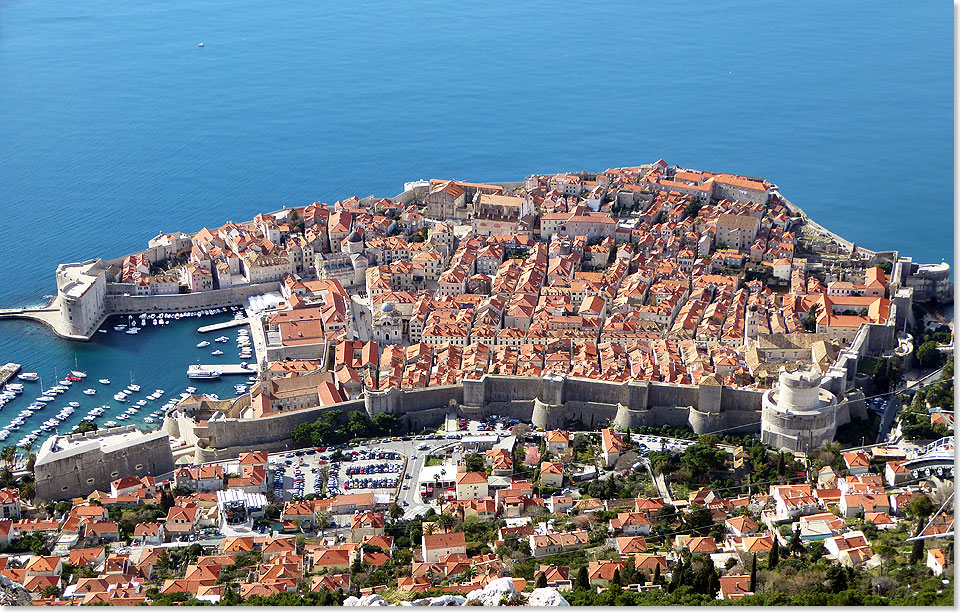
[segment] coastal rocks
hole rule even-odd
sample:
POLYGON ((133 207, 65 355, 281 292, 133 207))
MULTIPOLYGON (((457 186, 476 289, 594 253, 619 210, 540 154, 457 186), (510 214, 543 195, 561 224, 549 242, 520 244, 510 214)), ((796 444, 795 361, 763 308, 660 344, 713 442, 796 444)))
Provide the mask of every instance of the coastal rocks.
POLYGON ((514 603, 522 597, 517 593, 515 585, 512 578, 507 577, 497 579, 492 581, 483 588, 470 592, 466 597, 466 605, 498 606, 502 603, 514 603))
POLYGON ((570 605, 555 588, 537 588, 530 594, 525 605, 535 607, 558 606, 568 606, 570 605))
POLYGON ((390 605, 384 598, 376 594, 359 597, 352 596, 345 599, 342 606, 386 606, 390 605))
POLYGON ((467 600, 464 596, 456 595, 444 595, 446 596, 432 597, 419 599, 409 602, 409 605, 414 606, 463 606, 467 600))
POLYGON ((15 583, 5 576, 0 576, 0 606, 31 606, 32 598, 31 594, 20 585, 15 583))

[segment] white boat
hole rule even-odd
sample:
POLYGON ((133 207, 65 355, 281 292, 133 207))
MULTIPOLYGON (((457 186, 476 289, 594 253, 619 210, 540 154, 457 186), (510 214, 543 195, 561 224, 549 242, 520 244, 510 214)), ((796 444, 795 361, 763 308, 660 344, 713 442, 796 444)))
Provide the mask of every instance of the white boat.
POLYGON ((69 401, 68 406, 75 408, 79 407, 80 406, 79 402, 70 402, 69 401))
POLYGON ((72 377, 83 379, 87 377, 87 373, 80 371, 71 371, 70 374, 72 377))
MULTIPOLYGON (((103 334, 107 333, 107 330, 105 329, 97 329, 98 333, 103 333, 103 334)), ((77 426, 74 426, 74 428, 75 430, 77 426)))
POLYGON ((156 390, 155 390, 154 394, 158 396, 158 397, 163 395, 165 392, 166 391, 162 389, 158 389, 156 390))
POLYGON ((12 392, 16 394, 22 393, 24 388, 22 384, 14 383, 9 383, 3 387, 5 391, 12 392))
POLYGON ((188 394, 192 394, 196 392, 197 390, 197 388, 192 386, 188 386, 185 390, 186 393, 188 394))
POLYGON ((152 423, 154 422, 154 418, 150 417, 146 417, 144 420, 145 423, 152 423))
POLYGON ((229 338, 225 336, 221 336, 217 338, 216 337, 215 342, 221 343, 229 341, 229 338))
POLYGON ((133 384, 131 384, 126 387, 130 392, 139 392, 141 388, 139 385, 133 384))
POLYGON ((124 333, 131 335, 135 335, 139 333, 139 328, 133 327, 129 329, 124 333))
POLYGON ((127 398, 126 395, 120 394, 122 393, 118 393, 114 395, 114 400, 118 401, 119 402, 126 402, 127 398))
POLYGON ((117 422, 113 420, 109 420, 104 423, 104 426, 109 427, 113 427, 117 426, 117 422))
POLYGON ((95 390, 97 389, 89 388, 83 391, 84 394, 89 395, 95 395, 97 391, 95 390))
POLYGON ((218 379, 221 375, 221 371, 217 370, 209 370, 193 369, 188 373, 188 377, 192 379, 208 379, 218 379))
POLYGON ((202 341, 196 345, 198 349, 199 348, 203 348, 208 346, 211 344, 207 341, 202 341))
POLYGON ((196 46, 201 47, 205 47, 205 43, 201 42, 196 46))
POLYGON ((131 415, 138 413, 138 409, 134 407, 129 407, 125 412, 126 414, 131 415))
POLYGON ((124 324, 120 324, 113 327, 114 331, 122 332, 122 331, 126 330, 127 326, 124 324))
POLYGON ((211 353, 211 355, 217 356, 222 355, 225 353, 221 350, 216 350, 211 353))
POLYGON ((39 397, 38 397, 36 401, 38 402, 47 403, 55 401, 55 397, 47 395, 43 395, 39 397))
POLYGON ((57 383, 61 386, 68 387, 72 386, 73 382, 68 379, 63 379, 65 380, 61 380, 57 383))
POLYGON ((138 406, 145 406, 147 403, 147 401, 145 400, 140 400, 135 403, 138 406))
POLYGON ((110 380, 106 378, 103 378, 98 380, 98 382, 105 385, 109 385, 110 384, 110 380))
POLYGON ((32 372, 25 372, 18 375, 18 379, 26 381, 35 381, 39 379, 39 374, 32 372))

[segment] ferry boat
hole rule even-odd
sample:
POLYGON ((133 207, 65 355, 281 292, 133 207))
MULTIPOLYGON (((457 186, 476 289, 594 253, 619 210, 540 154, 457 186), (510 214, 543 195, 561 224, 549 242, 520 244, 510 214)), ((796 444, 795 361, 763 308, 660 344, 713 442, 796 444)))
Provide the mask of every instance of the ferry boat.
POLYGON ((101 384, 107 385, 111 384, 111 381, 107 378, 103 378, 98 381, 101 384))
POLYGON ((188 377, 192 379, 198 379, 203 380, 216 379, 221 376, 221 371, 217 370, 205 370, 195 369, 188 372, 188 377))
POLYGON ((83 394, 90 395, 95 395, 97 393, 96 389, 90 388, 83 390, 83 394))
POLYGON ((195 346, 198 348, 204 348, 210 345, 211 344, 207 341, 202 341, 195 346))
POLYGON ((18 379, 31 382, 39 380, 39 375, 34 372, 25 372, 18 375, 18 379))

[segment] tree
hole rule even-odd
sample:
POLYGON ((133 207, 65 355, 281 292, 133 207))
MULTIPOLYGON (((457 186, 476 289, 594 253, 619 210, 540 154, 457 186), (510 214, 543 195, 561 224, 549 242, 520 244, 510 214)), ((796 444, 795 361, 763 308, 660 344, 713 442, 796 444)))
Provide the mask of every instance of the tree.
POLYGON ((922 522, 933 513, 935 509, 931 500, 925 495, 920 495, 909 503, 909 512, 921 522, 922 522))
POLYGON ((161 493, 160 504, 161 508, 166 514, 170 509, 174 504, 174 499, 172 494, 168 491, 164 491, 161 493))
POLYGON ((538 576, 536 582, 536 588, 547 588, 548 585, 546 577, 545 572, 541 572, 538 576))
POLYGON ((97 431, 98 425, 93 421, 81 421, 77 429, 74 433, 80 434, 88 432, 97 431))
POLYGON ((586 566, 581 566, 578 572, 574 586, 575 589, 590 589, 589 579, 589 575, 588 570, 586 566))
POLYGON ((402 507, 395 503, 390 506, 389 513, 390 517, 395 521, 401 519, 404 515, 404 511, 402 507))
POLYGON ((477 453, 473 453, 465 456, 465 465, 468 472, 481 472, 485 471, 484 457, 477 453))
POLYGON ((789 544, 788 552, 792 556, 800 556, 804 552, 804 548, 801 537, 799 524, 798 524, 789 544))
POLYGON ((928 341, 920 345, 916 352, 917 357, 922 367, 929 368, 935 368, 940 365, 942 358, 942 353, 938 350, 936 341, 928 341))
POLYGON ((299 555, 303 554, 306 542, 306 536, 301 533, 296 536, 295 540, 295 544, 296 554, 299 555))
POLYGON ((755 593, 757 585, 757 556, 758 555, 754 554, 752 559, 750 575, 749 590, 750 591, 755 593))
POLYGON ((772 547, 768 557, 768 569, 775 569, 779 562, 779 542, 778 538, 774 535, 772 547))
POLYGON ((661 571, 659 561, 655 566, 653 577, 653 584, 660 584, 662 579, 661 575, 661 571))
POLYGON ((20 487, 20 494, 22 498, 28 501, 32 501, 36 495, 36 488, 34 482, 28 482, 20 487))
POLYGON ((619 569, 615 569, 613 575, 611 579, 610 584, 620 586, 622 581, 620 571, 619 569))

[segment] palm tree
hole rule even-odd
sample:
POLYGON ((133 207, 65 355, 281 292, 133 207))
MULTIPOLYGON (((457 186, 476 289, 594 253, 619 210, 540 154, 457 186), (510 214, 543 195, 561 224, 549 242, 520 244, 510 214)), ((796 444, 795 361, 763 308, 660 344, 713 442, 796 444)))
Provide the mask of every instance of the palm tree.
POLYGON ((452 515, 448 514, 441 514, 437 522, 439 526, 446 532, 456 523, 456 519, 452 515))

